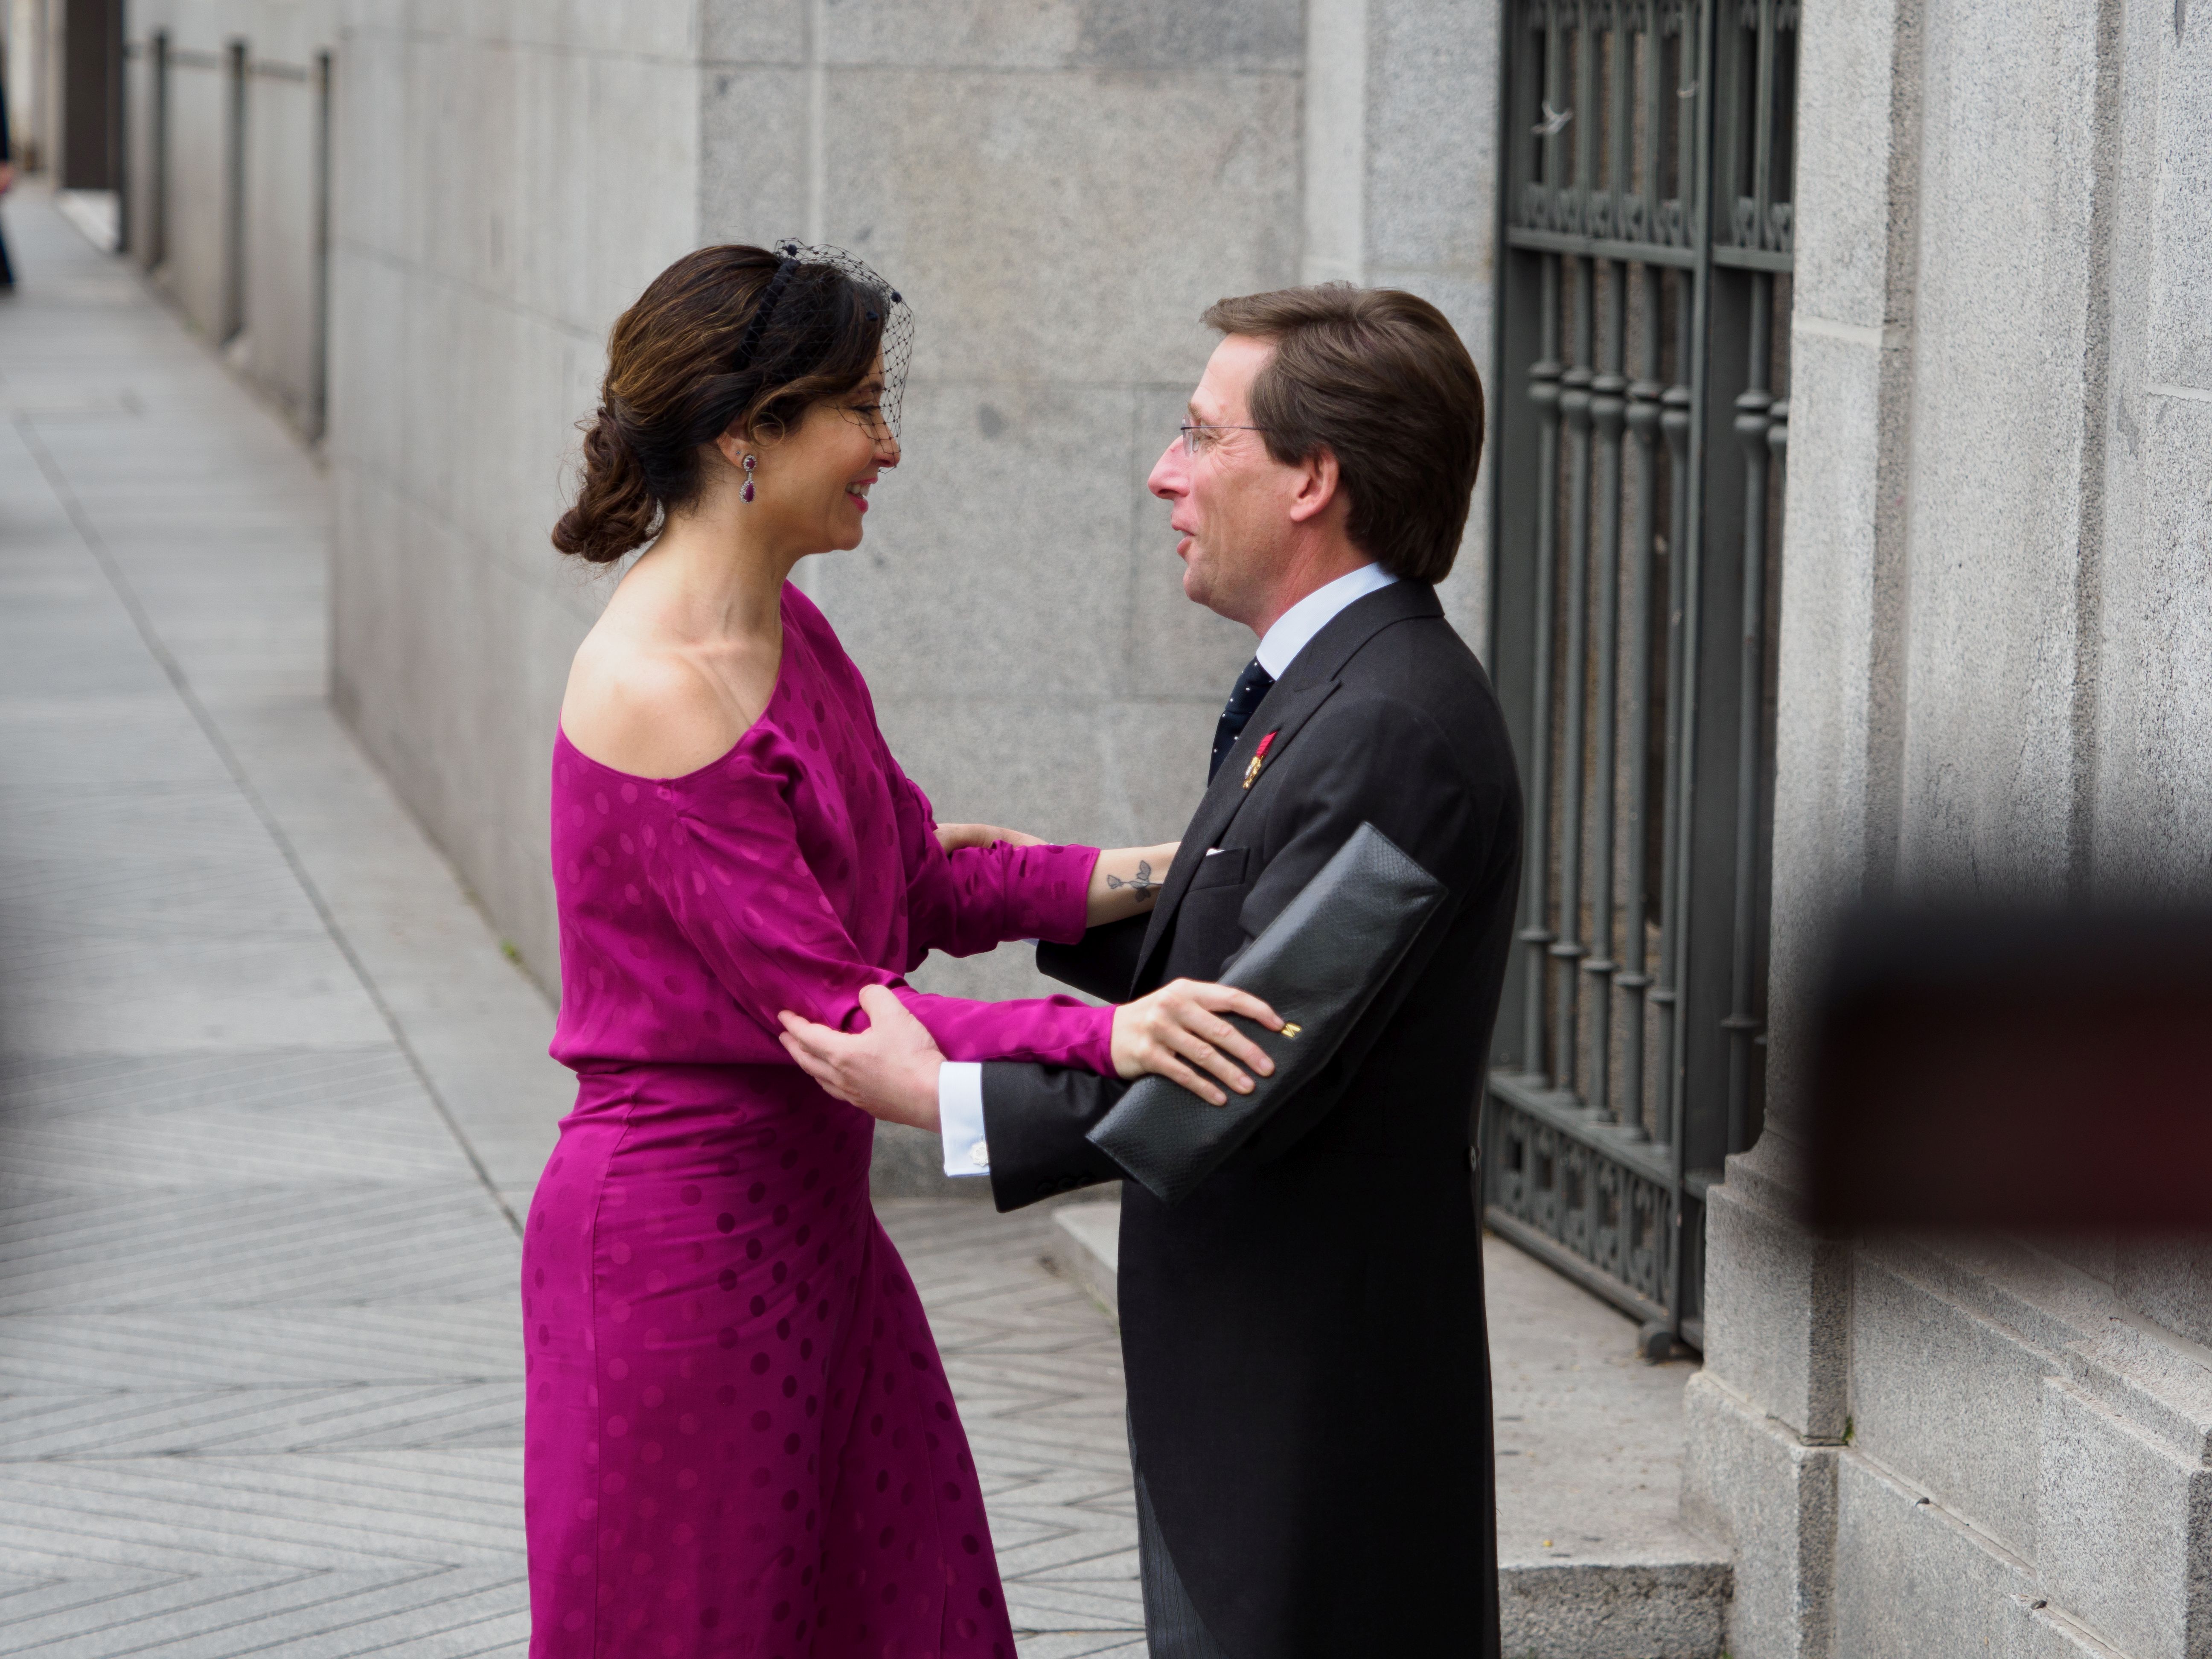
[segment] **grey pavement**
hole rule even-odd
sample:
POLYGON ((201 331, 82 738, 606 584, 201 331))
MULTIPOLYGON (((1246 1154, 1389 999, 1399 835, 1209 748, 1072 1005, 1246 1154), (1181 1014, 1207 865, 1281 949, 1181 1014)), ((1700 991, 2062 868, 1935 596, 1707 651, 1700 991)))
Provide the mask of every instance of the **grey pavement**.
MULTIPOLYGON (((0 1652, 43 1657, 520 1654, 526 1641, 515 1225, 569 1096, 567 1074, 544 1056, 550 1008, 325 704, 328 496, 319 466, 118 261, 96 254, 35 190, 18 189, 3 210, 23 288, 0 305, 0 1652)), ((923 1291, 989 1489, 993 1523, 1024 1657, 1142 1652, 1117 1347, 1103 1315, 1041 1263, 1048 1223, 960 1203, 897 1201, 882 1207, 923 1291)))

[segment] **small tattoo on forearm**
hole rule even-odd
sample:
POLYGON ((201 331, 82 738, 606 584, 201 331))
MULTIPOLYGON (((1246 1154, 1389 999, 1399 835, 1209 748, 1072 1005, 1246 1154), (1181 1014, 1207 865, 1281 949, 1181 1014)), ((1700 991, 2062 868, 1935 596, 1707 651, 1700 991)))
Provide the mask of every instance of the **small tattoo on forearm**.
POLYGON ((1140 860, 1138 863, 1134 878, 1126 881, 1110 872, 1106 878, 1109 890, 1128 890, 1139 905, 1155 902, 1160 884, 1153 879, 1150 861, 1140 860))

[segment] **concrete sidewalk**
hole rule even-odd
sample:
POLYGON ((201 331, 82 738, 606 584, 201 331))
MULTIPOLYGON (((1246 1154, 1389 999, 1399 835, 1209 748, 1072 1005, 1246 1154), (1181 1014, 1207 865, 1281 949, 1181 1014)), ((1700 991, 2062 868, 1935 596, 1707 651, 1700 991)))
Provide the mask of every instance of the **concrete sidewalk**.
MULTIPOLYGON (((19 188, 3 208, 22 287, 0 306, 0 1652, 46 1656, 518 1655, 526 1644, 515 1227, 572 1090, 544 1052, 551 1011, 325 705, 328 499, 319 468, 120 262, 95 253, 37 191, 19 188)), ((974 1205, 893 1204, 885 1216, 923 1287, 983 1474, 1024 1658, 1141 1650, 1116 1348, 1109 1325, 1081 1293, 1041 1267, 1044 1220, 1006 1224, 974 1205)))

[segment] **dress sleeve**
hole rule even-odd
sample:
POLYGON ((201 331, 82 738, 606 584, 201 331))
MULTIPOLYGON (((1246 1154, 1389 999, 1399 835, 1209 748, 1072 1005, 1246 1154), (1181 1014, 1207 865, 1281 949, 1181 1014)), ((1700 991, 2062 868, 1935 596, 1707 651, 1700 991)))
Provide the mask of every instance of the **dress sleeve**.
POLYGON ((886 755, 897 816, 908 904, 910 972, 933 949, 957 957, 976 954, 1012 940, 1040 939, 1072 945, 1085 932, 1088 888, 1098 849, 1079 846, 1018 847, 1003 844, 945 854, 934 836, 935 822, 928 798, 886 755))
POLYGON ((668 850, 654 878, 673 917, 733 1001, 773 1037, 781 1031, 776 1015, 784 1009, 848 1032, 866 1029, 858 993, 870 983, 889 987, 931 1032, 947 1058, 962 1061, 1010 1057, 1110 1073, 1111 1011, 1063 997, 985 1002, 925 994, 863 958, 800 853, 795 822, 773 781, 763 776, 744 788, 740 811, 712 817, 678 811, 672 823, 668 850))

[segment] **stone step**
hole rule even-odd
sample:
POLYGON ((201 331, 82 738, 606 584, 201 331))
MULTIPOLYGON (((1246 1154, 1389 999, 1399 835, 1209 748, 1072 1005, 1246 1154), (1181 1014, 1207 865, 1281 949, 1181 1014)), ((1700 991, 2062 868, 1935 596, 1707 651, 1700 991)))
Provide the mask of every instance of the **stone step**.
POLYGON ((1117 1265, 1120 1209, 1119 1201, 1071 1203, 1054 1210, 1048 1256, 1055 1267, 1085 1290, 1118 1324, 1117 1265))
MULTIPOLYGON (((1507 1659, 1718 1659, 1733 1577, 1726 1553, 1685 1528, 1676 1510, 1685 1432, 1681 1396, 1696 1362, 1645 1363, 1636 1354, 1637 1324, 1502 1240, 1486 1237, 1485 1261, 1496 1429, 1502 1613, 1507 1659)), ((1115 1311, 1119 1202, 1071 1203, 1054 1212, 1049 1253, 1055 1265, 1111 1314, 1115 1311)))

